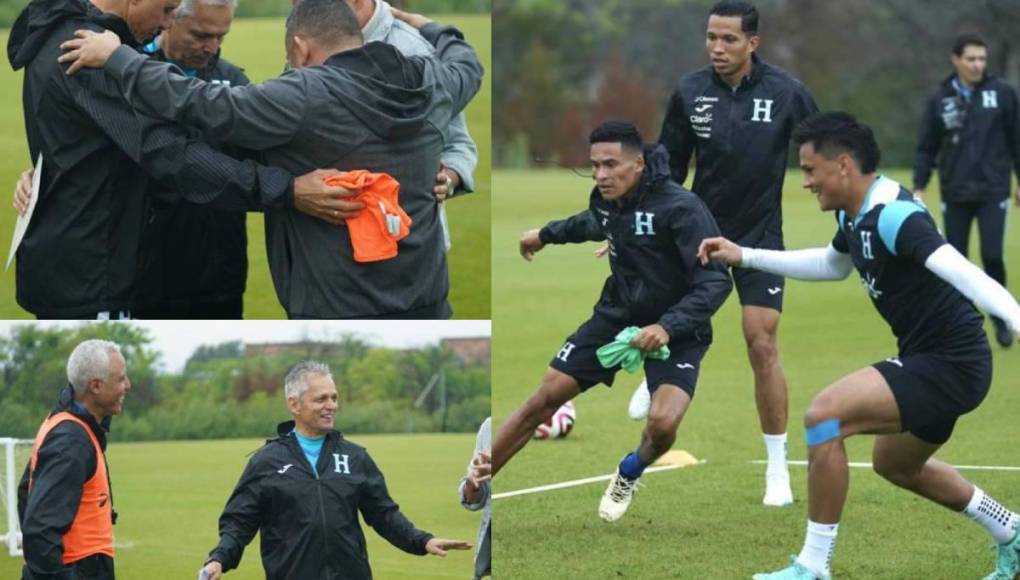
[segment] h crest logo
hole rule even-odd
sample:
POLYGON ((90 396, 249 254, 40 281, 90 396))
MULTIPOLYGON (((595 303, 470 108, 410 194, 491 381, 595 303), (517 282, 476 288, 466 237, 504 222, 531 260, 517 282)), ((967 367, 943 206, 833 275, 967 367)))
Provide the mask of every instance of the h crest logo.
POLYGON ((566 362, 572 351, 576 346, 576 345, 568 341, 560 350, 556 357, 559 360, 566 362))
POLYGON ((653 224, 654 213, 646 212, 635 212, 635 235, 655 235, 653 224))
POLYGON ((861 231, 862 253, 865 259, 875 259, 872 252, 871 237, 872 231, 861 231))
POLYGON ((342 454, 334 453, 335 467, 335 473, 350 474, 348 461, 349 457, 347 454, 342 454))
POLYGON ((757 122, 761 122, 772 123, 771 112, 773 101, 772 99, 761 99, 755 98, 753 112, 751 120, 757 122))
POLYGON ((984 108, 997 108, 997 92, 993 90, 983 90, 982 93, 982 103, 984 108))

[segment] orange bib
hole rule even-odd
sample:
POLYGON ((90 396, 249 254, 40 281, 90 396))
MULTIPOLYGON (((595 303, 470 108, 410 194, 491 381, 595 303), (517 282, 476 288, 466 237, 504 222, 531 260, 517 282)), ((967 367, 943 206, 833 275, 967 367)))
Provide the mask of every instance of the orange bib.
POLYGON ((104 554, 112 558, 114 554, 112 522, 112 503, 104 453, 93 431, 85 422, 68 412, 60 412, 53 415, 43 422, 35 438, 30 462, 29 491, 31 491, 32 479, 36 466, 38 450, 47 435, 55 426, 64 421, 71 421, 80 425, 88 435, 94 447, 96 455, 96 469, 92 478, 85 482, 77 514, 70 527, 63 537, 63 561, 65 565, 72 563, 94 554, 104 554))
POLYGON ((368 262, 385 260, 395 257, 398 252, 397 242, 408 235, 412 220, 399 205, 398 198, 400 184, 391 176, 384 173, 371 173, 366 170, 354 170, 323 180, 327 185, 342 187, 359 193, 347 199, 364 203, 365 207, 356 218, 346 220, 353 249, 354 260, 358 262, 368 262))

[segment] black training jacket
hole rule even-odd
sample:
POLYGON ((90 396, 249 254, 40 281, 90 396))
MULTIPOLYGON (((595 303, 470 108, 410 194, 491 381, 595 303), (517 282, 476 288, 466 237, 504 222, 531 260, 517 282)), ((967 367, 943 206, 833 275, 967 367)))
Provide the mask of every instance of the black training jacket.
POLYGON ((82 0, 34 0, 19 14, 8 39, 8 55, 14 70, 24 68, 23 105, 29 147, 33 164, 41 152, 43 167, 35 213, 17 255, 17 301, 25 310, 44 318, 94 317, 97 312, 131 310, 140 298, 139 281, 153 266, 153 257, 144 250, 151 247, 153 213, 150 196, 153 179, 162 184, 161 195, 238 210, 290 204, 292 176, 286 171, 258 166, 252 161, 239 161, 218 152, 177 125, 138 114, 132 110, 103 70, 83 70, 69 77, 57 60, 62 52, 58 45, 80 29, 115 31, 126 46, 140 48, 124 21, 82 0))
POLYGON ((596 187, 591 193, 589 209, 570 218, 551 222, 540 230, 540 239, 545 244, 556 244, 608 240, 611 275, 606 281, 594 312, 622 324, 643 326, 659 322, 673 339, 689 335, 703 341, 711 338, 710 318, 728 296, 733 284, 724 267, 719 262, 702 267, 695 256, 702 239, 719 235, 719 230, 705 205, 699 198, 670 179, 667 153, 660 145, 645 146, 645 171, 636 189, 619 203, 604 200, 596 187))
POLYGON ((1010 171, 1012 166, 1020 177, 1020 120, 1016 91, 1002 79, 988 75, 974 88, 969 102, 965 101, 953 86, 954 74, 942 82, 927 102, 922 120, 914 166, 913 185, 915 189, 924 189, 928 183, 934 166, 937 161, 942 200, 946 202, 1000 201, 1010 196, 1010 171))
POLYGON ((365 449, 347 440, 336 430, 327 434, 317 464, 318 477, 313 472, 293 433, 294 421, 278 425, 279 437, 271 440, 251 458, 228 502, 219 521, 220 541, 209 557, 222 563, 225 572, 238 566, 244 549, 258 531, 261 536, 261 554, 267 580, 368 580, 372 578, 365 538, 358 520, 358 514, 392 545, 408 553, 424 555, 426 543, 434 536, 414 527, 390 497, 383 476, 365 449))
MULTIPOLYGON (((155 297, 154 312, 178 312, 192 306, 241 298, 245 290, 248 270, 246 213, 242 211, 228 211, 180 200, 166 200, 157 195, 154 203, 157 223, 162 232, 157 241, 156 268, 158 274, 146 282, 146 288, 152 288, 145 295, 155 297)), ((226 86, 245 86, 251 83, 242 70, 216 53, 204 68, 194 71, 197 79, 226 86)), ((144 47, 153 59, 163 62, 172 62, 155 42, 144 47)), ((226 146, 224 150, 237 157, 255 156, 226 146)))
MULTIPOLYGON (((112 579, 112 563, 109 576, 83 575, 78 568, 79 563, 63 564, 63 536, 70 527, 76 516, 85 483, 95 475, 97 459, 92 442, 80 426, 65 420, 53 428, 38 451, 37 467, 32 479, 31 493, 29 493, 29 478, 30 464, 26 466, 18 488, 18 515, 23 537, 24 560, 22 580, 68 580, 87 577, 99 580, 112 579)), ((106 434, 109 428, 109 418, 100 425, 90 413, 73 408, 73 391, 69 384, 61 391, 58 402, 49 415, 67 411, 89 425, 104 452, 107 444, 106 434)), ((111 501, 113 501, 113 488, 111 484, 111 501)))
POLYGON ((709 66, 684 76, 670 99, 660 135, 660 142, 669 152, 671 173, 674 181, 684 184, 691 155, 696 152, 696 168, 692 190, 705 201, 724 236, 744 246, 758 247, 764 244, 777 249, 782 249, 782 216, 781 199, 784 177, 789 158, 789 143, 793 130, 800 121, 818 110, 813 98, 802 83, 781 69, 766 63, 753 55, 752 71, 735 89, 726 84, 709 66))

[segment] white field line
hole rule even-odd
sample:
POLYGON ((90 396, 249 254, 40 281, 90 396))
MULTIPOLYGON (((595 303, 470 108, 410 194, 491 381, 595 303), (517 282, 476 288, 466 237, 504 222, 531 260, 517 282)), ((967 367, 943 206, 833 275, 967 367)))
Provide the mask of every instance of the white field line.
MULTIPOLYGON (((568 481, 546 485, 493 494, 491 499, 502 499, 517 496, 573 487, 604 481, 611 479, 615 474, 615 472, 610 474, 568 481)), ((645 474, 677 469, 683 467, 682 465, 665 465, 667 466, 650 467, 644 470, 645 474)), ((698 464, 705 463, 705 460, 701 460, 698 464)))
MULTIPOLYGON (((953 467, 959 470, 1003 471, 1020 472, 1020 467, 1016 466, 999 466, 977 465, 953 465, 953 467)), ((865 462, 849 462, 849 467, 860 468, 872 468, 872 464, 865 462)), ((790 460, 786 463, 790 465, 795 465, 806 466, 808 462, 804 460, 790 460)), ((767 460, 753 460, 749 463, 758 464, 767 464, 767 460)))

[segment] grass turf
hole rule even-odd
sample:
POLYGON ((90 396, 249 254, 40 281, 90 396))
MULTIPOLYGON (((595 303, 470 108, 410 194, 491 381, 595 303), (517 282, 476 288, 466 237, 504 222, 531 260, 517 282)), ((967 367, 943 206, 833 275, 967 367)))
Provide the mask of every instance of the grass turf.
MULTIPOLYGON (((216 522, 251 452, 261 447, 261 440, 216 440, 112 444, 107 452, 119 518, 115 531, 117 576, 125 578, 193 578, 218 539, 216 522)), ((429 434, 425 435, 378 435, 350 436, 353 441, 366 447, 384 474, 391 495, 414 525, 440 537, 462 539, 474 544, 481 514, 467 511, 459 503, 457 487, 474 447, 474 434, 429 434)), ((368 541, 369 560, 378 580, 448 580, 452 578, 470 578, 473 572, 473 552, 452 552, 445 558, 408 555, 389 544, 361 521, 368 541)), ((245 551, 240 567, 224 576, 232 580, 264 579, 257 536, 245 551)), ((0 555, 0 578, 20 578, 21 559, 0 555)))
MULTIPOLYGON (((511 578, 723 579, 742 578, 781 567, 801 548, 806 520, 806 468, 791 467, 796 505, 784 509, 762 507, 764 466, 748 463, 765 456, 753 400, 753 383, 739 324, 739 306, 734 292, 714 320, 715 340, 704 362, 694 402, 681 426, 675 448, 689 450, 706 464, 647 476, 626 517, 612 525, 603 523, 596 514, 604 483, 496 500, 494 558, 496 571, 512 571, 511 578)), ((547 247, 529 264, 517 255, 519 233, 584 209, 591 182, 564 171, 497 171, 494 176, 493 335, 493 415, 498 426, 537 386, 548 363, 570 333, 590 315, 609 266, 591 255, 597 244, 547 247)), ((834 577, 842 579, 940 579, 979 578, 993 570, 994 554, 988 534, 967 519, 891 485, 869 470, 851 469, 849 494, 833 561, 834 577)), ((788 282, 780 335, 780 355, 790 389, 790 459, 807 459, 801 418, 814 394, 848 372, 896 354, 895 339, 870 303, 855 274, 844 282, 788 282)), ((622 456, 636 447, 643 424, 627 418, 627 402, 640 377, 620 373, 615 388, 600 386, 576 399, 578 420, 567 440, 531 443, 497 476, 496 493, 612 472, 622 456)), ((959 421, 954 437, 936 456, 953 464, 1020 465, 1015 443, 1018 432, 1020 348, 1005 351, 995 346, 994 383, 985 404, 959 421)), ((818 210, 814 197, 801 188, 799 170, 788 172, 784 211, 787 248, 826 246, 835 230, 834 217, 818 210)), ((968 471, 963 475, 1015 510, 1020 509, 1020 472, 968 471)), ((1007 271, 1019 272, 1020 238, 1015 227, 1007 230, 1007 271)), ((871 436, 852 437, 847 450, 852 461, 870 461, 871 436)), ((902 182, 910 178, 905 170, 888 173, 902 182)), ((928 200, 939 199, 933 183, 928 200)))
MULTIPOLYGON (((447 206, 453 241, 449 259, 451 286, 450 301, 457 319, 486 319, 490 317, 490 261, 489 257, 491 114, 491 23, 488 15, 438 15, 434 19, 457 25, 480 54, 487 73, 481 90, 467 109, 468 126, 479 150, 475 193, 451 200, 447 206)), ((235 21, 223 49, 224 57, 244 68, 254 83, 279 75, 285 62, 283 46, 283 20, 278 18, 240 19, 235 21)), ((12 72, 9 66, 0 69, 0 82, 6 89, 0 92, 0 183, 9 184, 10 192, 21 171, 30 166, 21 103, 22 72, 12 72)), ((251 212, 248 216, 249 272, 244 311, 246 318, 260 319, 283 318, 285 314, 277 299, 270 277, 265 249, 263 215, 251 212)), ((0 274, 0 319, 30 318, 30 314, 21 309, 15 301, 15 277, 13 268, 0 274)), ((9 244, 16 217, 8 202, 0 200, 0 239, 9 244)), ((9 30, 0 31, 0 44, 6 46, 9 30)), ((4 245, 4 259, 9 245, 4 245)))

